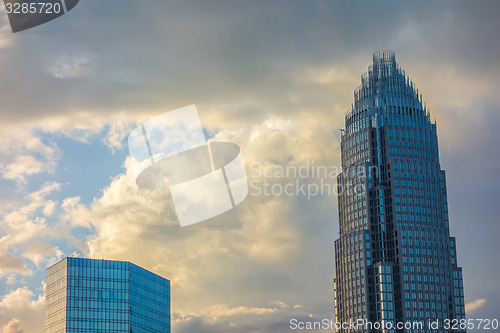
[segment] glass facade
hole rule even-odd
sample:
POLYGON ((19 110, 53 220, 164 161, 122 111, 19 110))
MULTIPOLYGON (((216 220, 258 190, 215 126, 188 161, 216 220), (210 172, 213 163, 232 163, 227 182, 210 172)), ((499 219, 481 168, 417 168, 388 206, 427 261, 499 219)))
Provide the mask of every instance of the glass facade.
POLYGON ((91 332, 141 332, 170 333, 170 281, 133 264, 128 262, 89 259, 83 258, 67 258, 47 269, 46 294, 46 333, 72 332, 76 333, 91 332))
POLYGON ((345 118, 345 128, 341 138, 342 172, 338 177, 340 236, 335 242, 335 313, 337 322, 361 319, 384 324, 385 329, 363 328, 343 330, 347 332, 448 332, 444 327, 445 320, 465 319, 462 272, 458 266, 455 239, 450 237, 445 172, 440 168, 436 124, 431 122, 430 115, 413 83, 396 63, 394 52, 380 51, 373 54, 373 64, 361 78, 361 85, 354 91, 354 103, 345 118), (396 323, 421 322, 425 325, 399 329, 396 323), (426 324, 439 319, 439 329, 430 329, 426 324))

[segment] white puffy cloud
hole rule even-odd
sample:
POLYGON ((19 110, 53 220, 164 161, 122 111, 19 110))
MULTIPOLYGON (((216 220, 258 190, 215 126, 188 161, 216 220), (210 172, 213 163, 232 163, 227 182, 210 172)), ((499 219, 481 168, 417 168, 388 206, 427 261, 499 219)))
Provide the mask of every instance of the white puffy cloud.
POLYGON ((26 185, 28 177, 42 173, 50 173, 54 172, 59 156, 59 149, 56 144, 43 142, 39 135, 35 134, 35 129, 27 127, 15 128, 4 128, 0 137, 0 174, 3 179, 15 181, 18 186, 26 185))
POLYGON ((50 266, 60 260, 63 256, 63 252, 59 248, 48 243, 40 242, 34 242, 28 245, 26 249, 23 253, 23 257, 27 258, 36 265, 38 269, 44 269, 50 266))
POLYGON ((26 176, 48 171, 53 169, 53 163, 45 163, 38 161, 35 157, 31 156, 23 155, 14 156, 14 160, 7 166, 2 170, 3 177, 6 179, 14 180, 20 183, 26 183, 26 176))
MULTIPOLYGON (((61 258, 62 252, 58 247, 47 242, 47 237, 52 237, 56 238, 61 235, 61 231, 48 224, 46 217, 52 215, 59 205, 56 201, 48 199, 46 197, 60 190, 61 184, 53 182, 49 182, 42 185, 38 190, 26 194, 25 198, 21 202, 11 206, 0 215, 1 220, 0 229, 2 235, 0 238, 0 251, 3 253, 0 256, 0 277, 13 273, 24 275, 31 275, 33 270, 45 268, 45 265, 61 258)), ((13 282, 13 277, 9 279, 13 282)))
POLYGON ((12 286, 16 284, 17 282, 17 278, 16 274, 9 274, 6 279, 6 283, 8 286, 12 286))
POLYGON ((45 184, 38 190, 26 195, 26 201, 21 204, 14 207, 7 211, 1 216, 2 220, 1 229, 5 235, 0 238, 0 249, 6 250, 13 246, 23 247, 29 245, 29 241, 43 236, 47 234, 49 230, 46 223, 46 219, 38 214, 40 210, 47 212, 47 206, 50 211, 54 202, 44 198, 51 193, 60 189, 60 184, 53 182, 45 184))
POLYGON ((3 332, 42 332, 44 325, 44 311, 45 299, 43 294, 36 295, 26 287, 20 287, 4 295, 0 301, 0 322, 4 322, 6 323, 3 327, 3 332))
POLYGON ((3 325, 3 333, 22 333, 26 332, 22 327, 20 319, 14 318, 12 320, 8 322, 4 327, 3 325))
POLYGON ((127 117, 124 117, 124 114, 118 114, 116 118, 107 124, 108 130, 106 135, 103 141, 106 146, 110 148, 113 154, 117 150, 124 148, 124 143, 125 139, 131 131, 137 125, 135 122, 127 120, 127 117))

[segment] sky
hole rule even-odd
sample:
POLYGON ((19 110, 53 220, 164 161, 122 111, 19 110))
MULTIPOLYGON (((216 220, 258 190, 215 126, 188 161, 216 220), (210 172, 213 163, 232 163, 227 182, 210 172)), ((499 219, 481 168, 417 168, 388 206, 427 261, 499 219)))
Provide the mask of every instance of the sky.
MULTIPOLYGON (((213 139, 237 143, 241 148, 249 178, 262 190, 259 171, 312 165, 338 167, 340 163, 339 129, 344 127, 344 115, 353 100, 353 92, 372 60, 372 52, 382 49, 394 50, 399 64, 413 80, 437 124, 442 169, 446 170, 451 234, 457 238, 458 262, 463 269, 468 318, 499 318, 500 299, 498 262, 500 227, 498 204, 500 160, 500 96, 498 92, 500 72, 499 2, 493 1, 381 1, 373 2, 300 1, 82 0, 72 11, 42 26, 13 34, 3 7, 0 14, 0 333, 40 333, 44 331, 45 269, 67 255, 130 261, 172 280, 172 332, 289 332, 289 319, 316 320, 333 317, 334 240, 338 237, 337 196, 330 194, 312 196, 256 193, 255 187, 238 207, 204 222, 181 229, 169 191, 137 188, 128 157, 127 136, 139 124, 168 111, 195 103, 206 134, 213 139)), ((273 185, 296 180, 275 175, 266 179, 273 185)))

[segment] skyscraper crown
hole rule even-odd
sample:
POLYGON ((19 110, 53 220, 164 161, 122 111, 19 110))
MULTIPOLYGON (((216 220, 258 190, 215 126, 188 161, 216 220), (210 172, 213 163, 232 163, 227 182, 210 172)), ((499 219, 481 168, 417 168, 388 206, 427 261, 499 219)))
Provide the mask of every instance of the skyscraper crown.
POLYGON ((428 110, 422 102, 422 97, 419 93, 413 82, 406 74, 396 62, 394 51, 384 50, 373 52, 373 63, 369 66, 368 71, 361 76, 361 84, 354 90, 354 102, 346 114, 346 129, 347 133, 355 132, 364 127, 362 126, 352 129, 348 126, 364 119, 371 119, 374 117, 383 123, 396 121, 401 123, 414 124, 419 123, 419 126, 427 126, 431 125, 430 116, 428 110))

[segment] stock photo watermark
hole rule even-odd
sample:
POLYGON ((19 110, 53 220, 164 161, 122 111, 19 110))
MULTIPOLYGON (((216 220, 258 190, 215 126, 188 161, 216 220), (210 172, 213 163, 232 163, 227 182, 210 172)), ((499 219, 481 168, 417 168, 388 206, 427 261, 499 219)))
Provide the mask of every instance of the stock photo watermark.
POLYGON ((67 13, 75 7, 79 2, 79 0, 4 0, 4 7, 8 17, 13 33, 33 28, 39 26, 55 19, 67 13))
POLYGON ((369 173, 376 172, 376 167, 356 166, 343 171, 341 167, 334 165, 323 165, 319 164, 314 161, 306 161, 298 165, 287 165, 263 164, 259 162, 252 162, 249 166, 250 171, 248 177, 249 191, 249 195, 254 196, 293 196, 304 197, 310 200, 314 197, 321 196, 336 196, 344 194, 350 194, 354 195, 363 193, 366 189, 366 180, 369 173))
POLYGON ((137 127, 129 134, 128 143, 130 161, 137 185, 142 188, 149 189, 164 189, 169 188, 181 227, 191 225, 214 217, 232 209, 246 198, 248 193, 247 176, 241 151, 239 146, 230 142, 209 142, 205 136, 195 105, 190 105, 163 114, 149 120, 137 127))
POLYGON ((338 322, 327 318, 314 321, 303 321, 296 319, 290 319, 288 327, 292 330, 326 330, 330 331, 351 330, 395 330, 447 330, 460 331, 477 329, 478 330, 498 330, 499 326, 499 319, 481 319, 477 318, 463 319, 438 319, 423 321, 395 321, 391 320, 371 321, 364 319, 349 320, 348 322, 338 322))

